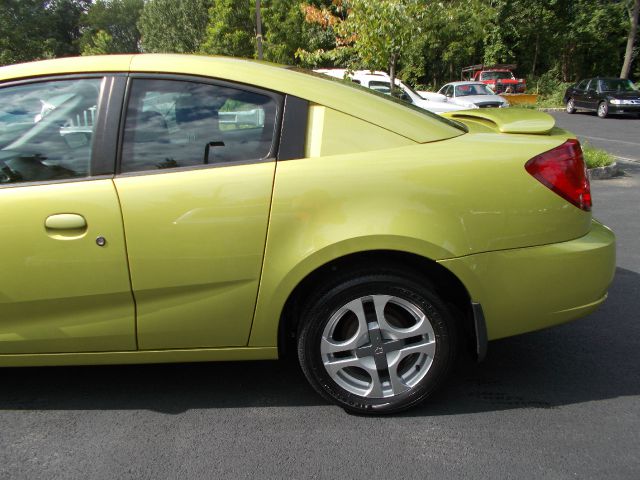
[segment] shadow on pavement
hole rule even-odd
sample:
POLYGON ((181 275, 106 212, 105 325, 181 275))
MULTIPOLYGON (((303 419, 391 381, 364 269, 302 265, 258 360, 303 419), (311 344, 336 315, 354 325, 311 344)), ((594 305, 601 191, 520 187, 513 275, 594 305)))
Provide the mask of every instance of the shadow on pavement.
MULTIPOLYGON (((608 301, 595 313, 585 319, 560 327, 490 343, 488 358, 480 365, 464 361, 442 391, 430 400, 401 415, 410 416, 450 415, 522 408, 552 408, 565 405, 640 394, 640 352, 637 341, 640 336, 640 274, 619 267, 608 301)), ((308 385, 300 370, 292 362, 265 361, 130 366, 25 368, 0 368, 0 410, 107 410, 142 409, 177 414, 191 409, 313 406, 326 404, 308 385)))

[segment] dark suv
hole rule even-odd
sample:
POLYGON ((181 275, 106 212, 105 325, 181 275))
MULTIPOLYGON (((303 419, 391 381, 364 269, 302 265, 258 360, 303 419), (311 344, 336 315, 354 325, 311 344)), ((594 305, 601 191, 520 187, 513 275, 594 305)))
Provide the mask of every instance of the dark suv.
POLYGON ((567 89, 564 96, 564 101, 567 113, 575 113, 577 109, 583 109, 596 111, 599 118, 605 118, 610 114, 636 113, 640 115, 640 92, 630 80, 619 78, 589 78, 581 81, 567 89))

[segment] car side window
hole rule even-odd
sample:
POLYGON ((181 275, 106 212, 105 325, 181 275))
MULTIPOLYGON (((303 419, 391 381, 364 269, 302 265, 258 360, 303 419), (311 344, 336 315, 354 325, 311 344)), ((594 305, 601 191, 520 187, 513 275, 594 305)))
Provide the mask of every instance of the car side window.
POLYGON ((51 81, 0 88, 0 184, 71 179, 89 176, 93 135, 102 78, 90 79, 51 81))
POLYGON ((272 155, 277 104, 272 97, 236 88, 179 80, 151 79, 133 79, 126 115, 121 164, 121 172, 132 172, 264 159, 272 155))

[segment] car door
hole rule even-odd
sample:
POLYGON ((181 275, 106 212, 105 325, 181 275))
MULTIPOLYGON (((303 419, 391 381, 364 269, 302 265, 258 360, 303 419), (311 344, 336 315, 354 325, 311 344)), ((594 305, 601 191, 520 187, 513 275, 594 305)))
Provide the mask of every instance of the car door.
POLYGON ((597 90, 598 86, 598 79, 591 79, 588 84, 585 91, 583 104, 584 108, 587 108, 592 110, 596 110, 599 102, 597 90))
POLYGON ((584 107, 586 86, 588 85, 589 81, 588 79, 581 81, 577 84, 570 88, 569 95, 567 95, 574 99, 574 105, 577 107, 584 107))
POLYGON ((95 77, 89 78, 63 78, 23 82, 0 86, 0 104, 4 110, 15 112, 0 124, 0 244, 2 250, 2 274, 0 278, 0 354, 118 351, 135 349, 134 306, 130 286, 120 208, 112 178, 115 155, 109 151, 107 128, 110 121, 105 107, 118 92, 113 77, 95 77))
POLYGON ((282 100, 279 95, 242 86, 204 81, 198 78, 140 76, 132 75, 122 135, 120 172, 115 181, 122 207, 133 290, 137 309, 137 331, 140 350, 243 346, 247 343, 254 311, 262 265, 275 170, 275 148, 282 100))

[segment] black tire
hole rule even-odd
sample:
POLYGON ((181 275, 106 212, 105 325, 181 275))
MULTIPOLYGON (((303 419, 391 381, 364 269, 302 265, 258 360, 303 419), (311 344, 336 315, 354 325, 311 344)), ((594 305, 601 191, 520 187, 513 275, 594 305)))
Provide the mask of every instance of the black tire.
POLYGON ((575 102, 573 98, 569 98, 566 104, 566 112, 569 114, 573 114, 576 112, 575 103, 575 102))
POLYGON ((607 117, 609 112, 608 111, 608 106, 606 102, 600 102, 598 106, 597 113, 598 117, 603 119, 607 117))
MULTIPOLYGON (((387 269, 382 272, 363 270, 329 283, 312 295, 300 319, 298 335, 298 358, 303 371, 311 385, 325 398, 352 413, 363 414, 390 414, 412 407, 430 396, 440 386, 455 362, 457 341, 454 319, 445 304, 422 278, 397 270, 387 269), (339 357, 321 351, 321 342, 326 346, 327 332, 335 318, 343 318, 336 321, 339 328, 343 328, 342 322, 356 323, 356 332, 346 339, 365 338, 362 344, 339 357), (330 374, 323 361, 331 357, 327 364, 349 361, 367 362, 374 367, 381 393, 385 387, 387 394, 382 396, 359 394, 351 383, 341 380, 340 374, 353 383, 361 376, 364 382, 368 382, 373 393, 376 382, 372 375, 359 366, 344 368, 330 374), (432 328, 429 333, 406 339, 394 334, 412 326, 395 323, 419 311, 432 328), (367 319, 365 337, 361 337, 362 325, 348 305, 356 305, 362 302, 367 319), (383 330, 383 324, 376 321, 375 307, 367 305, 367 301, 387 301, 382 308, 384 324, 391 329, 383 330), (435 342, 435 351, 412 353, 430 342, 435 342), (379 327, 380 337, 375 341, 375 324, 379 327), (397 351, 391 350, 392 343, 396 345, 397 351), (388 368, 379 368, 379 361, 388 368), (361 353, 368 348, 370 355, 361 353), (399 384, 398 379, 407 382, 399 384), (379 347, 385 352, 377 352, 379 347)), ((429 327, 421 319, 415 326, 429 327)))

